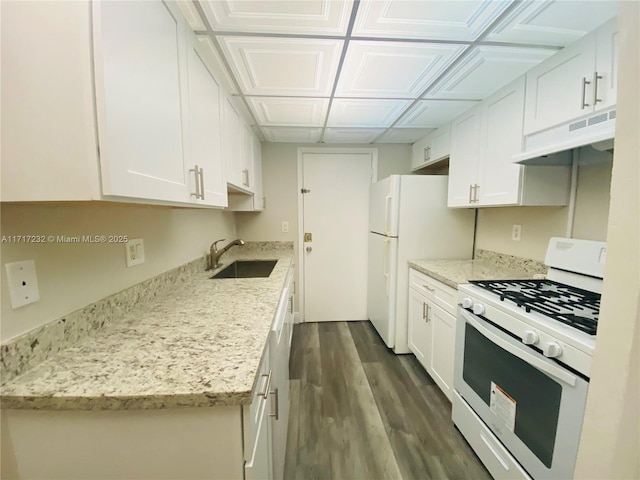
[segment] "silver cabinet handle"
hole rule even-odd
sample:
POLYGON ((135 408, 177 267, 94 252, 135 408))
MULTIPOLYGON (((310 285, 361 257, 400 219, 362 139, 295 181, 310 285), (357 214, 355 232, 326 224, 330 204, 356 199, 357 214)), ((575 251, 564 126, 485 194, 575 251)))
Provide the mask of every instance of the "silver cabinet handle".
POLYGON ((267 399, 271 380, 272 371, 271 371, 267 374, 262 374, 261 377, 267 377, 267 378, 264 385, 264 389, 262 392, 258 392, 257 395, 258 397, 262 396, 265 399, 267 399))
POLYGON ((293 296, 290 296, 289 299, 289 312, 292 313, 293 313, 293 296))
MULTIPOLYGON (((203 201, 205 199, 204 192, 205 192, 204 185, 204 181, 203 177, 204 177, 203 173, 203 169, 201 166, 199 170, 200 180, 200 197, 203 201)), ((196 168, 197 170, 197 165, 196 168)))
POLYGON ((594 88, 593 103, 596 107, 597 103, 602 102, 602 101, 603 100, 598 98, 598 80, 600 80, 603 78, 600 74, 599 76, 597 70, 594 74, 594 88))
POLYGON ((470 184, 469 187, 469 203, 473 203, 472 192, 473 194, 473 188, 474 188, 472 184, 470 184))
POLYGON ((423 312, 422 319, 425 320, 426 320, 426 302, 423 302, 423 312))
POLYGON ((585 98, 586 94, 586 86, 591 84, 591 82, 587 81, 587 77, 583 77, 582 82, 582 90, 581 105, 581 109, 591 106, 586 102, 585 98))
POLYGON ((269 394, 274 395, 275 401, 275 414, 269 414, 270 417, 274 417, 276 421, 279 419, 279 400, 278 389, 277 387, 274 391, 270 392, 269 393, 269 394))
POLYGON ((201 197, 200 189, 199 174, 199 170, 198 165, 194 165, 194 169, 190 169, 189 172, 194 172, 195 176, 195 188, 196 192, 195 193, 191 193, 191 195, 196 197, 196 199, 202 198, 201 197))
POLYGON ((424 160, 426 161, 430 160, 430 154, 431 148, 429 147, 425 147, 424 150, 424 160))
POLYGON ((425 284, 423 284, 423 287, 429 291, 434 293, 435 289, 425 284))

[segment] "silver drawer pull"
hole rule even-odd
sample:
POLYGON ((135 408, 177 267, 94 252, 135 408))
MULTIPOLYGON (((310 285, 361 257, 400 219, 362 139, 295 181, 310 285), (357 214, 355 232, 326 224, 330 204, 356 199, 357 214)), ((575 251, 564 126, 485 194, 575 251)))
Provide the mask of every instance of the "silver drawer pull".
POLYGON ((263 377, 267 377, 266 381, 264 385, 264 389, 262 392, 258 392, 257 395, 258 397, 262 396, 265 399, 269 398, 268 397, 269 387, 270 387, 272 371, 271 370, 268 374, 264 374, 260 375, 263 377))
POLYGON ((276 421, 279 419, 279 400, 278 389, 277 387, 274 391, 270 392, 269 393, 269 394, 274 395, 275 401, 275 414, 269 414, 270 417, 274 417, 276 421))
POLYGON ((425 284, 423 284, 423 287, 426 289, 431 292, 435 292, 435 289, 425 284))
POLYGON ((597 103, 602 102, 602 101, 603 100, 598 98, 598 80, 600 80, 603 78, 600 74, 599 76, 597 70, 594 74, 594 90, 593 103, 596 107, 597 103))

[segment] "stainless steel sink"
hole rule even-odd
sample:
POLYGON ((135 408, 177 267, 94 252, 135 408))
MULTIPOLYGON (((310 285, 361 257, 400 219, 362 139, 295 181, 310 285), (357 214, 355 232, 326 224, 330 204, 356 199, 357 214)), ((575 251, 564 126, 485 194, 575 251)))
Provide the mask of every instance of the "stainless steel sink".
POLYGON ((232 263, 210 278, 212 279, 229 278, 260 278, 269 277, 278 260, 239 260, 232 263))

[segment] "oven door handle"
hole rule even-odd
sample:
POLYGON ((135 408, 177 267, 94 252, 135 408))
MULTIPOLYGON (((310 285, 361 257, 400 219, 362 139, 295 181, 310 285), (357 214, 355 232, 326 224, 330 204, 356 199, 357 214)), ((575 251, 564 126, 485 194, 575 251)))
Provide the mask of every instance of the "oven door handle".
POLYGON ((483 335, 497 345, 515 356, 523 360, 536 368, 561 381, 571 386, 575 386, 577 381, 576 377, 565 370, 550 364, 538 358, 524 350, 510 343, 492 332, 481 324, 475 317, 465 310, 460 307, 460 311, 466 321, 479 331, 483 335))

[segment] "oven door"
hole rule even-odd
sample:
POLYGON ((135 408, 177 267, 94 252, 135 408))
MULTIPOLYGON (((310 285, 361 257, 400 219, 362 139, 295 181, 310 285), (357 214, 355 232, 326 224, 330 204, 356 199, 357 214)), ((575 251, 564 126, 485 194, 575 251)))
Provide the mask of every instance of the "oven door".
POLYGON ((588 381, 549 359, 479 316, 459 307, 458 312, 456 339, 456 358, 454 372, 454 388, 522 466, 534 479, 551 478, 572 478, 584 413, 588 386, 588 381))

